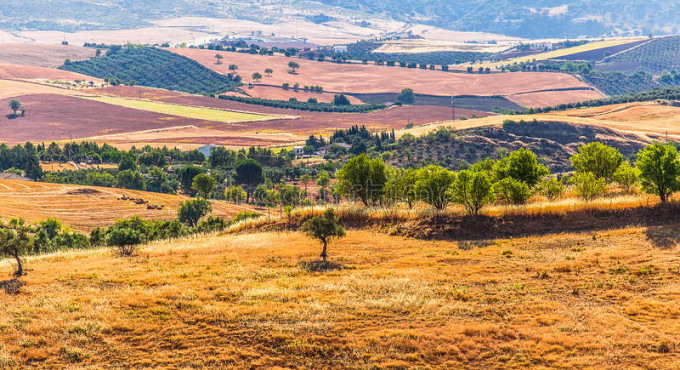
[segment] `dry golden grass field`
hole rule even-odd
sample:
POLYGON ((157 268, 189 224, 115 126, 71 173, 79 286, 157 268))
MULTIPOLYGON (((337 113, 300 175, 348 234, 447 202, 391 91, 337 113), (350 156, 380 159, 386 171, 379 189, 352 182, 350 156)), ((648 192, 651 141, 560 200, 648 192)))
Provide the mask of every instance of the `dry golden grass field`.
MULTIPOLYGON (((5 222, 13 217, 24 218, 29 222, 37 222, 50 217, 58 219, 65 225, 77 231, 88 232, 95 227, 104 227, 114 224, 116 220, 138 215, 150 219, 160 219, 167 220, 176 218, 178 206, 187 198, 181 196, 122 189, 106 188, 5 180, 0 180, 0 215, 5 222), (138 199, 142 199, 153 205, 163 205, 165 209, 159 210, 147 209, 147 205, 119 199, 123 195, 138 199)), ((216 201, 213 204, 213 215, 231 218, 239 212, 250 208, 216 201)))
MULTIPOLYGON (((318 274, 299 268, 299 261, 316 259, 320 246, 298 233, 290 232, 212 236, 156 243, 141 248, 136 258, 119 258, 109 249, 59 253, 27 258, 28 275, 18 283, 6 283, 0 294, 0 368, 91 369, 206 369, 620 369, 675 369, 679 367, 680 263, 677 245, 660 246, 658 238, 679 239, 677 226, 661 228, 632 228, 610 231, 482 241, 425 241, 383 234, 372 230, 355 230, 330 246, 331 258, 347 268, 318 274)), ((0 264, 0 281, 9 279, 12 268, 8 260, 0 264)))

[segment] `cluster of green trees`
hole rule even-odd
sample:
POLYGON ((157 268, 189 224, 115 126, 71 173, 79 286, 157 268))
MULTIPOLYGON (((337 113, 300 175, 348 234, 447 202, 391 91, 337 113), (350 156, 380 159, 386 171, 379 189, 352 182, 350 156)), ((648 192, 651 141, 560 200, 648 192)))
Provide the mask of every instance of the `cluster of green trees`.
POLYGON ((549 169, 539 163, 534 153, 527 149, 520 149, 498 160, 487 159, 457 173, 436 165, 408 169, 388 167, 381 158, 370 158, 363 154, 349 160, 336 174, 340 194, 360 201, 369 207, 381 204, 406 203, 410 207, 420 201, 428 203, 438 210, 445 209, 450 202, 461 204, 471 214, 477 214, 483 206, 496 202, 511 204, 523 204, 534 194, 541 194, 550 200, 558 199, 565 190, 566 181, 573 184, 574 193, 586 200, 591 200, 605 193, 609 184, 615 182, 626 191, 630 191, 639 184, 645 192, 658 195, 662 203, 667 202, 672 194, 680 189, 680 160, 674 145, 656 143, 641 150, 637 155, 634 167, 627 163, 617 149, 595 142, 580 147, 577 154, 570 159, 575 169, 574 176, 558 179, 550 175, 549 169))
POLYGON ((219 95, 220 99, 265 106, 278 108, 298 110, 321 112, 350 113, 362 113, 384 109, 387 107, 383 104, 349 104, 349 100, 343 95, 337 93, 337 98, 334 98, 334 103, 321 103, 314 101, 303 102, 295 100, 275 100, 225 95, 219 95))
POLYGON ((76 72, 104 79, 111 79, 115 82, 153 87, 196 94, 209 95, 215 95, 231 89, 240 83, 241 77, 231 74, 225 76, 209 69, 189 58, 158 48, 133 45, 128 45, 119 49, 109 49, 106 56, 78 62, 69 62, 60 67, 60 69, 76 72))

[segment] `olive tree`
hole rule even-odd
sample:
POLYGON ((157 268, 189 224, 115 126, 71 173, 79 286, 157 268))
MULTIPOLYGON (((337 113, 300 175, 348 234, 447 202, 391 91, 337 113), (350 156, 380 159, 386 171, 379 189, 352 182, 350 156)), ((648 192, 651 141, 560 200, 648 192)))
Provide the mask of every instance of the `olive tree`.
POLYGON ((588 172, 592 173, 595 177, 605 179, 606 183, 611 182, 613 176, 616 171, 623 162, 623 156, 617 149, 603 144, 599 142, 594 142, 578 148, 578 153, 571 157, 570 159, 577 173, 583 173, 588 172))
POLYGON ((13 274, 17 277, 20 277, 24 275, 24 271, 21 259, 21 257, 29 252, 31 241, 29 234, 29 228, 25 226, 23 220, 17 220, 16 229, 0 229, 0 255, 4 255, 12 257, 17 261, 17 271, 13 274))
POLYGON ((204 199, 196 199, 194 200, 188 200, 180 204, 180 207, 178 211, 178 217, 180 221, 186 224, 191 227, 196 227, 200 219, 211 212, 212 208, 211 203, 204 199))
POLYGON ((329 241, 334 238, 340 238, 345 236, 345 231, 341 225, 339 224, 334 211, 332 208, 327 208, 322 217, 315 216, 303 223, 300 230, 305 233, 308 237, 319 240, 324 245, 320 256, 324 262, 327 260, 327 246, 329 241))
POLYGON ((485 205, 490 204, 494 201, 495 196, 491 182, 485 172, 477 171, 464 170, 459 172, 452 187, 452 195, 453 201, 464 206, 464 207, 469 214, 476 215, 485 205))
POLYGON ((386 165, 380 158, 370 159, 364 153, 351 159, 337 171, 336 177, 339 181, 340 189, 343 195, 347 195, 358 198, 365 205, 375 205, 379 203, 385 191, 385 186, 387 182, 386 165))
POLYGON ((655 143, 641 150, 637 157, 636 166, 640 172, 640 178, 643 191, 652 194, 658 195, 662 203, 666 203, 674 192, 680 190, 680 162, 676 148, 669 144, 663 145, 659 143, 655 143))

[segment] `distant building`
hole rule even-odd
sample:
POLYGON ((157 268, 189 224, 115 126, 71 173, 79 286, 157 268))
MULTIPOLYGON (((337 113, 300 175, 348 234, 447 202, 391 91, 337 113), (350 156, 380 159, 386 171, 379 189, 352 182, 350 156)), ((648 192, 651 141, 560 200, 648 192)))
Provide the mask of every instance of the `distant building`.
POLYGON ((536 49, 551 50, 555 49, 553 43, 549 42, 538 42, 532 44, 532 47, 536 49))
POLYGON ((35 181, 31 179, 23 176, 12 173, 0 173, 0 180, 4 180, 23 181, 35 181))
POLYGON ((304 153, 304 147, 302 146, 294 146, 293 148, 296 155, 303 155, 304 153))
POLYGON ((351 145, 344 143, 335 143, 321 147, 318 149, 318 153, 321 155, 325 155, 332 146, 336 146, 341 147, 347 150, 352 147, 351 146, 351 145))
POLYGON ((334 45, 332 49, 333 53, 347 53, 348 51, 348 46, 346 45, 334 45))

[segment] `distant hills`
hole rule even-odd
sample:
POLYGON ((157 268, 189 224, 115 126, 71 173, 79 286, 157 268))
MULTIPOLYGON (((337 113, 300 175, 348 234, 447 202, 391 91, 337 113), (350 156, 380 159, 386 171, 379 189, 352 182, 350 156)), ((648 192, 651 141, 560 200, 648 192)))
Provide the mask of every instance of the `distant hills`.
POLYGON ((150 25, 149 20, 184 16, 227 17, 272 21, 295 18, 310 19, 310 14, 321 22, 333 19, 322 12, 343 14, 350 10, 369 21, 379 16, 385 16, 405 22, 427 24, 454 30, 489 32, 527 38, 549 38, 622 36, 677 33, 680 22, 680 2, 660 0, 422 0, 418 1, 402 0, 320 0, 316 2, 301 0, 271 0, 264 6, 244 0, 64 0, 4 0, 0 13, 0 30, 46 30, 71 31, 90 29, 134 28, 150 25))

